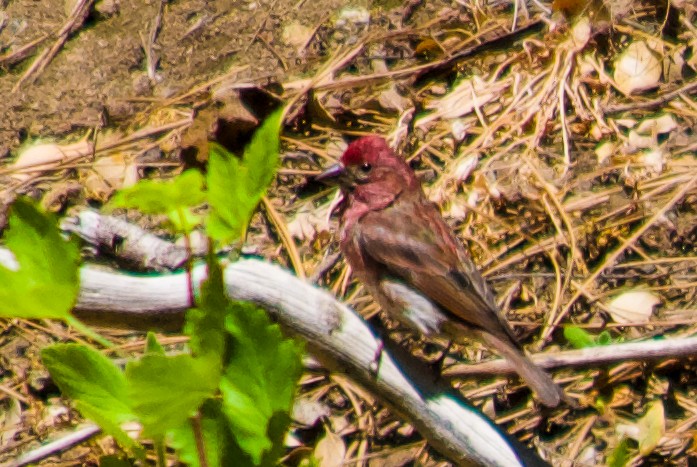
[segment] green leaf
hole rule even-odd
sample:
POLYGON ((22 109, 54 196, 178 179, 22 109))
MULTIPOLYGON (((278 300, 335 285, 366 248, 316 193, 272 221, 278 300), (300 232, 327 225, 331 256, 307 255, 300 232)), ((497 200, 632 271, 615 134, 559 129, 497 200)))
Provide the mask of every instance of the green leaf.
POLYGON ((220 377, 220 363, 212 359, 195 358, 190 355, 167 356, 151 354, 145 356, 138 362, 129 362, 126 368, 127 388, 128 394, 133 403, 133 409, 143 425, 145 433, 150 436, 160 436, 168 430, 179 426, 194 415, 205 399, 212 396, 216 391, 220 377))
POLYGON ((164 349, 158 341, 154 333, 149 331, 146 337, 146 341, 145 354, 165 355, 164 349))
POLYGON ((638 420, 636 424, 639 429, 639 436, 637 440, 639 444, 639 451, 642 456, 646 456, 652 453, 658 444, 661 438, 665 433, 665 416, 663 402, 659 400, 652 402, 645 414, 642 418, 638 420))
POLYGON ((170 211, 167 215, 175 230, 179 232, 191 232, 194 227, 203 224, 205 217, 201 214, 195 213, 188 209, 181 208, 178 210, 170 211))
MULTIPOLYGON (((203 405, 200 411, 199 422, 201 437, 204 441, 204 445, 207 464, 211 466, 249 466, 254 465, 248 455, 243 452, 232 436, 227 420, 222 413, 220 400, 209 399, 203 405)), ((177 450, 179 461, 192 467, 199 467, 199 455, 192 421, 186 423, 177 428, 170 431, 171 446, 177 450)))
POLYGON ((132 467, 134 464, 125 459, 115 455, 106 455, 100 457, 99 462, 99 467, 132 467))
POLYGON ((239 239, 242 235, 248 221, 247 213, 251 217, 251 211, 256 205, 250 208, 250 204, 254 202, 246 192, 247 171, 236 157, 215 143, 209 143, 209 157, 207 177, 208 192, 210 211, 206 226, 208 234, 213 238, 225 243, 239 239))
POLYGON ((564 336, 575 348, 579 349, 601 345, 608 345, 614 342, 611 335, 608 330, 602 331, 597 337, 576 326, 566 326, 564 329, 564 336))
MULTIPOLYGON (((290 423, 289 411, 293 400, 294 390, 301 371, 300 350, 294 341, 283 338, 277 325, 272 324, 265 312, 250 304, 231 302, 227 296, 221 267, 213 255, 208 255, 208 279, 202 284, 199 307, 187 312, 186 332, 191 336, 190 346, 194 355, 221 362, 226 366, 225 375, 220 384, 222 406, 217 404, 218 416, 211 413, 200 419, 207 450, 211 449, 208 442, 227 447, 226 455, 230 461, 219 465, 275 465, 283 450, 283 439, 290 423)), ((198 460, 192 427, 187 423, 176 430, 177 446, 185 462, 197 465, 198 460)), ((209 400, 203 405, 210 409, 213 401, 209 400)))
POLYGON ((596 344, 594 338, 588 333, 584 330, 578 327, 574 326, 565 326, 564 329, 564 336, 574 348, 580 349, 595 346, 596 344))
POLYGON ((320 467, 321 465, 320 461, 319 461, 313 456, 308 457, 310 458, 302 458, 297 466, 302 467, 320 467))
POLYGON ((122 371, 101 353, 89 347, 76 344, 56 344, 45 348, 41 352, 42 360, 63 395, 71 398, 82 415, 98 423, 105 432, 115 437, 122 446, 132 449, 138 445, 120 428, 122 423, 137 419, 131 409, 126 389, 126 381, 122 371))
POLYGON ((606 330, 603 330, 598 336, 596 340, 598 345, 608 345, 612 343, 613 341, 610 333, 606 330))
POLYGON ((211 210, 207 225, 208 234, 216 240, 227 243, 237 240, 244 235, 248 224, 255 209, 274 177, 279 158, 279 137, 282 120, 282 110, 278 110, 266 119, 262 125, 255 133, 250 144, 246 147, 243 157, 239 159, 217 143, 209 143, 209 163, 207 175, 208 197, 211 210))
POLYGON ((213 355, 222 363, 225 353, 225 343, 227 335, 224 329, 225 314, 230 311, 231 304, 225 292, 222 270, 214 255, 210 254, 207 259, 208 271, 208 277, 201 285, 201 292, 198 307, 187 311, 184 333, 190 336, 189 345, 194 355, 213 355))
POLYGON ((630 452, 629 440, 627 438, 623 438, 615 448, 611 452, 607 459, 607 463, 608 467, 624 467, 628 465, 631 457, 630 452))
POLYGON ((233 314, 229 314, 226 320, 226 328, 235 341, 228 366, 220 385, 223 402, 223 411, 227 417, 233 433, 242 449, 251 456, 255 464, 259 464, 266 453, 275 452, 275 448, 280 446, 289 421, 288 414, 291 409, 296 385, 301 373, 301 348, 295 341, 283 338, 279 327, 271 322, 264 311, 251 304, 237 303, 233 314))
POLYGON ((612 394, 606 394, 600 393, 594 400, 593 405, 600 414, 605 414, 607 410, 612 399, 612 394))
POLYGON ((204 177, 198 170, 190 169, 170 180, 141 180, 134 186, 118 191, 107 204, 107 209, 122 208, 133 208, 147 214, 166 214, 177 228, 182 231, 189 231, 201 220, 189 210, 204 203, 206 199, 206 195, 204 191, 204 177))
POLYGON ((19 265, 16 271, 0 265, 0 311, 0 316, 34 319, 55 319, 68 320, 79 290, 79 248, 75 242, 63 240, 59 232, 55 218, 51 215, 42 212, 27 198, 18 198, 12 206, 9 218, 9 227, 5 233, 5 245, 12 251, 19 265))
POLYGON ((249 193, 255 193, 264 194, 274 178, 278 164, 279 158, 279 150, 280 142, 279 137, 281 129, 283 113, 283 109, 279 109, 268 117, 259 129, 255 133, 249 145, 245 149, 243 159, 244 165, 248 168, 249 184, 249 193))

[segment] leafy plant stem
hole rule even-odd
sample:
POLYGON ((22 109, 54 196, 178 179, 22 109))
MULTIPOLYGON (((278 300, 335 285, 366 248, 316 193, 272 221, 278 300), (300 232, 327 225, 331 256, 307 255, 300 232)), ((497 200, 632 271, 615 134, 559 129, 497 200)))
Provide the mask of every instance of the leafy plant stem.
POLYGON ((187 256, 185 264, 187 285, 188 302, 191 307, 195 306, 195 298, 193 286, 192 272, 193 268, 193 257, 191 245, 191 239, 189 233, 189 228, 183 208, 181 206, 177 208, 177 212, 180 224, 183 228, 184 242, 185 249, 187 253, 187 256))
POLYGON ((165 443, 160 439, 155 442, 156 453, 157 457, 157 467, 166 467, 167 465, 165 451, 165 443))
POLYGON ((199 461, 199 467, 208 467, 206 456, 202 429, 200 416, 200 412, 194 416, 190 418, 197 450, 199 461))
POLYGON ((86 325, 73 316, 67 317, 66 322, 68 325, 74 328, 79 332, 85 336, 93 340, 106 348, 112 349, 116 348, 115 344, 110 341, 106 338, 90 328, 86 325))

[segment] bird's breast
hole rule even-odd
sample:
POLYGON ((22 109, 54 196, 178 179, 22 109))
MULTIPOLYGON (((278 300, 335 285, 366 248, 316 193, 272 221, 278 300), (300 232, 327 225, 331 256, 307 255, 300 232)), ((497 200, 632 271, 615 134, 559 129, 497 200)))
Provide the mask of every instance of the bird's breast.
POLYGON ((449 319, 438 306, 425 296, 401 282, 389 279, 384 279, 379 282, 380 291, 386 303, 382 304, 388 313, 402 323, 420 332, 426 336, 440 335, 444 333, 444 326, 449 319))

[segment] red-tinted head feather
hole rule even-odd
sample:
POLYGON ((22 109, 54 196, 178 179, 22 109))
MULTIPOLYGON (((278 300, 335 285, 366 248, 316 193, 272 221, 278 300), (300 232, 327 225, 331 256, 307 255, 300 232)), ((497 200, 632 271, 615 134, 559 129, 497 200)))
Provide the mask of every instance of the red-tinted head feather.
POLYGON ((340 160, 344 166, 355 166, 367 163, 374 165, 385 155, 393 156, 393 153, 384 138, 377 136, 365 136, 356 140, 349 145, 340 160))
POLYGON ((419 182, 412 170, 403 158, 399 157, 388 145, 384 138, 377 136, 365 136, 354 141, 348 146, 341 158, 341 164, 348 169, 358 169, 360 176, 359 187, 354 191, 354 195, 366 198, 377 196, 378 192, 385 194, 395 194, 401 192, 404 188, 413 189, 420 187, 419 182))

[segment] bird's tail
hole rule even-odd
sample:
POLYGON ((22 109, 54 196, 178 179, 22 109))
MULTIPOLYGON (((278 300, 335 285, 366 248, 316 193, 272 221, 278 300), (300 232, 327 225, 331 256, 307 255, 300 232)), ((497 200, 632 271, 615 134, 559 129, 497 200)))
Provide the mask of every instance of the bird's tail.
POLYGON ((487 345, 496 350, 504 357, 508 360, 518 374, 525 382, 536 394, 539 401, 544 405, 550 407, 554 407, 558 406, 562 399, 566 400, 566 397, 560 387, 552 380, 551 376, 534 363, 513 343, 506 338, 494 335, 482 330, 478 333, 480 337, 487 345))

